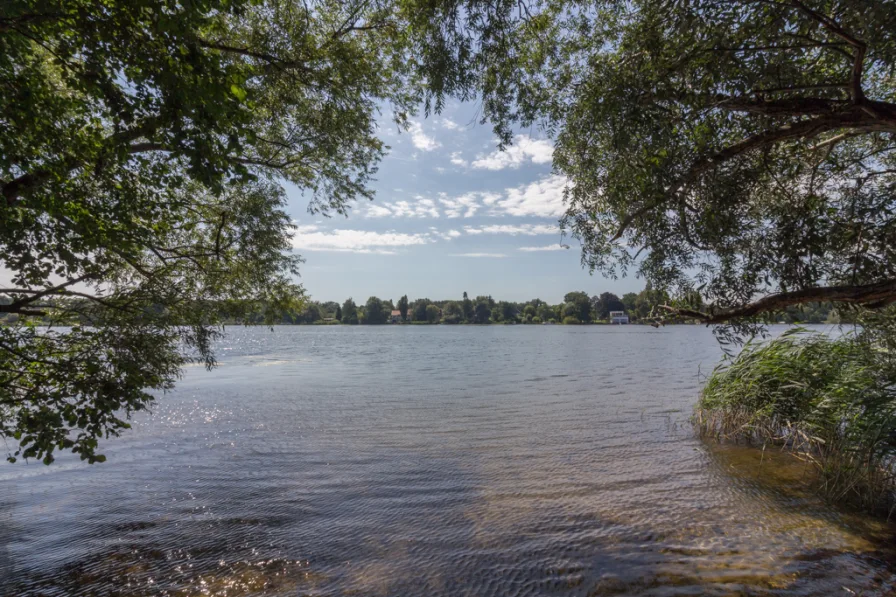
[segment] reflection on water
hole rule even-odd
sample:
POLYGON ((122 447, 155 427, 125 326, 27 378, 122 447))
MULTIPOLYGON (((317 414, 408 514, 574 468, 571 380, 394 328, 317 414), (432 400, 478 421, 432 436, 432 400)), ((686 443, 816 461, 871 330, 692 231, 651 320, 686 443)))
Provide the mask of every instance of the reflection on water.
POLYGON ((128 436, 110 443, 107 463, 90 467, 64 457, 53 467, 11 465, 0 468, 0 591, 10 595, 651 595, 707 594, 886 595, 896 588, 892 551, 892 525, 827 508, 806 491, 804 465, 777 452, 701 444, 687 422, 699 388, 698 370, 708 371, 720 357, 718 347, 704 328, 409 327, 236 329, 222 344, 222 368, 212 374, 193 367, 176 391, 160 400, 152 417, 141 418, 128 436))

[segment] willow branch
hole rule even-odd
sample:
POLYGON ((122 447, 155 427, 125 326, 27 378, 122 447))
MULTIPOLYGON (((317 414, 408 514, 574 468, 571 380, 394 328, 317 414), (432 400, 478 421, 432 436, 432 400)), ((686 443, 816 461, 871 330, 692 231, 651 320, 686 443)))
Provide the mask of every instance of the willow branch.
POLYGON ((713 154, 700 158, 692 163, 686 172, 672 183, 663 195, 624 217, 610 243, 619 240, 630 225, 638 218, 664 205, 682 189, 710 170, 745 153, 773 145, 788 139, 811 139, 827 131, 844 129, 866 132, 896 132, 896 122, 884 121, 869 115, 863 111, 854 108, 846 112, 838 113, 792 122, 775 129, 766 130, 748 137, 713 154))
MULTIPOLYGON (((49 295, 56 294, 71 286, 86 280, 96 277, 98 274, 86 274, 77 278, 69 280, 56 286, 40 290, 22 289, 0 289, 0 292, 11 294, 25 294, 26 296, 13 301, 10 305, 0 306, 12 309, 29 305, 40 299, 49 295)), ((5 312, 21 312, 11 310, 5 312)))
MULTIPOLYGON (((33 172, 27 173, 8 181, 0 181, 0 189, 8 207, 14 206, 23 194, 48 182, 60 171, 69 172, 85 165, 85 161, 75 156, 68 156, 62 160, 57 169, 39 169, 33 172)), ((111 148, 152 134, 158 126, 158 119, 152 118, 135 127, 110 135, 104 144, 111 148)))
POLYGON ((819 287, 774 294, 744 305, 705 312, 666 305, 660 307, 676 316, 694 318, 708 324, 724 323, 732 320, 750 317, 765 313, 774 312, 790 306, 814 302, 828 302, 870 306, 877 308, 896 302, 896 280, 888 280, 872 284, 819 287))

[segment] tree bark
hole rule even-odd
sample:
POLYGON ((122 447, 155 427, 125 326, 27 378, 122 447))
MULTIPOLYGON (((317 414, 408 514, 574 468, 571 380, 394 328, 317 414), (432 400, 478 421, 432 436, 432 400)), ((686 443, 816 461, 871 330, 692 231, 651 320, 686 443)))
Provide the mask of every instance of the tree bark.
POLYGON ((694 318, 708 324, 722 323, 780 310, 789 306, 813 302, 828 302, 861 305, 877 308, 896 302, 896 280, 886 280, 881 282, 865 285, 836 286, 818 287, 770 295, 745 305, 716 309, 711 308, 706 312, 666 305, 662 305, 663 309, 676 316, 694 318))

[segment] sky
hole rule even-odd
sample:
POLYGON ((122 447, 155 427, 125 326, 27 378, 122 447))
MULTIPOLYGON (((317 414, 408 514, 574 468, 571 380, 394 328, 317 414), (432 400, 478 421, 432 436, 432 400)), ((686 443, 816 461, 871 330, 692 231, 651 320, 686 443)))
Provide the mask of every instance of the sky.
POLYGON ((498 300, 525 301, 537 298, 557 304, 567 292, 581 290, 593 294, 608 291, 620 294, 643 289, 643 281, 632 277, 614 280, 591 274, 580 265, 580 245, 574 238, 561 237, 558 221, 564 210, 562 197, 565 179, 551 172, 553 143, 536 129, 517 131, 513 145, 500 152, 490 126, 478 124, 476 107, 471 104, 452 104, 437 116, 413 118, 408 131, 400 131, 385 112, 379 133, 390 149, 370 187, 375 191, 374 200, 355 203, 347 218, 337 215, 330 218, 307 214, 308 202, 299 189, 287 187, 289 213, 298 227, 292 242, 295 249, 306 261, 301 268, 301 282, 313 300, 343 302, 348 296, 361 303, 371 296, 396 300, 401 296, 439 300, 490 294, 498 300))

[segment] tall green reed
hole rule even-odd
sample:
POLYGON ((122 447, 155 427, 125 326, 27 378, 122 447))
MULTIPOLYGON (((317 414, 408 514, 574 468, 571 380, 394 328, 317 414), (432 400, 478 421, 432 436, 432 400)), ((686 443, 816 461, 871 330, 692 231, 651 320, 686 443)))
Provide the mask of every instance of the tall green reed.
POLYGON ((767 343, 747 343, 739 354, 721 363, 708 378, 695 414, 697 429, 706 437, 765 445, 773 444, 811 462, 816 470, 819 490, 827 499, 854 504, 866 510, 892 514, 896 504, 896 381, 893 352, 878 334, 863 329, 837 338, 797 328, 767 343))

